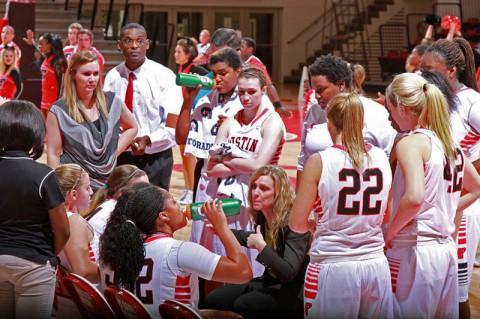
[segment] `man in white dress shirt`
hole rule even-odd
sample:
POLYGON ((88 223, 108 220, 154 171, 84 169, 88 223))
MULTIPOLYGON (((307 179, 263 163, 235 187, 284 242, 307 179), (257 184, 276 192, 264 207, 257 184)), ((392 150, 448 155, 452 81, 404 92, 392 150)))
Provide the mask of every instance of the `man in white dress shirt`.
POLYGON ((167 116, 174 119, 173 115, 179 113, 183 100, 181 88, 175 84, 175 74, 169 69, 160 64, 146 58, 146 52, 149 47, 149 41, 144 27, 139 24, 131 23, 124 26, 121 31, 120 38, 117 43, 118 47, 123 53, 125 61, 110 71, 105 78, 104 91, 113 91, 125 99, 127 106, 131 105, 133 114, 138 124, 138 134, 130 148, 118 157, 118 165, 125 164, 135 165, 146 172, 151 183, 168 190, 170 183, 173 165, 173 156, 172 149, 175 145, 174 129, 166 126, 167 116))

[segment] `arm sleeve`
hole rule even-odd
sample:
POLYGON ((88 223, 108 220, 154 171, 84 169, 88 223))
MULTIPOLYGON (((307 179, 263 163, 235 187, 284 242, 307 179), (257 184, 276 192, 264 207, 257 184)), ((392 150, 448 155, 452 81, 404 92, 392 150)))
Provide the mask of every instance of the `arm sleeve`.
POLYGON ((279 256, 271 247, 266 246, 258 256, 256 260, 268 268, 283 282, 288 282, 293 280, 298 273, 307 255, 310 238, 310 232, 302 233, 303 234, 292 232, 289 228, 285 228, 286 235, 285 244, 284 257, 279 256))
POLYGON ((470 126, 474 131, 476 134, 480 134, 480 98, 480 94, 476 97, 479 97, 478 99, 469 98, 468 100, 471 105, 471 106, 468 111, 468 122, 470 126))
POLYGON ((308 122, 308 113, 307 116, 303 123, 302 127, 301 140, 301 146, 300 151, 298 157, 297 166, 297 170, 302 171, 303 171, 304 167, 305 164, 308 158, 308 156, 306 152, 305 143, 308 126, 311 124, 309 123, 308 122))
POLYGON ((58 206, 65 201, 60 187, 59 181, 57 176, 52 169, 44 178, 41 183, 39 191, 43 202, 45 203, 45 207, 49 210, 54 208, 58 206))
POLYGON ((189 242, 181 242, 178 247, 177 258, 179 268, 189 273, 197 274, 199 276, 207 280, 211 280, 219 261, 221 256, 211 252, 207 249, 195 243, 189 242))
POLYGON ((247 247, 247 240, 250 234, 254 233, 253 232, 249 232, 242 230, 231 229, 232 232, 237 239, 241 246, 247 247))
POLYGON ((10 74, 11 78, 12 77, 17 88, 17 90, 15 94, 14 98, 17 98, 18 96, 21 92, 22 85, 21 80, 20 74, 18 70, 15 69, 14 68, 10 74))
POLYGON ((317 109, 320 109, 320 106, 317 104, 311 106, 308 110, 302 127, 301 146, 300 152, 298 156, 297 169, 303 172, 304 166, 310 155, 307 151, 305 144, 307 133, 308 128, 312 125, 316 124, 320 124, 326 121, 326 116, 322 116, 323 112, 317 112, 317 109))

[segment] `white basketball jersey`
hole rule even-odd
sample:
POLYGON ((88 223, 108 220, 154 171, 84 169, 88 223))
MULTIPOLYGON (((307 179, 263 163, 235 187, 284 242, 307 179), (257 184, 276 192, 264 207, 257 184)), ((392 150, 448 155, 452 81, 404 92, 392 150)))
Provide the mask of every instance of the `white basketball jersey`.
POLYGON ((364 154, 364 164, 360 171, 356 170, 350 157, 342 146, 335 145, 319 153, 322 159, 322 172, 318 188, 318 193, 320 197, 323 209, 323 214, 319 215, 319 221, 315 231, 314 239, 310 252, 311 257, 316 263, 329 258, 348 258, 382 251, 384 243, 381 226, 388 201, 388 196, 392 180, 392 175, 387 156, 382 149, 368 145, 368 156, 364 154))
POLYGON ((185 150, 185 154, 192 154, 198 158, 208 159, 208 151, 213 144, 217 135, 218 127, 217 121, 218 121, 220 114, 229 117, 235 115, 243 107, 238 98, 238 89, 236 88, 232 96, 228 98, 223 95, 219 94, 217 90, 213 90, 207 95, 203 97, 198 101, 191 117, 190 129, 186 143, 185 150))
MULTIPOLYGON (((153 317, 158 317, 158 306, 168 299, 173 299, 193 308, 198 309, 198 300, 199 296, 198 287, 198 276, 210 280, 217 266, 220 256, 213 254, 203 247, 197 244, 177 240, 167 235, 158 235, 147 238, 145 245, 146 255, 144 265, 135 283, 135 294, 142 302, 153 317)), ((114 283, 113 277, 114 273, 111 269, 100 266, 102 289, 114 283)))
POLYGON ((389 115, 385 107, 366 97, 360 95, 358 96, 362 103, 364 111, 364 123, 363 134, 365 143, 381 148, 385 153, 389 156, 394 143, 397 132, 392 126, 389 119, 389 115))
MULTIPOLYGON (((268 108, 265 108, 251 123, 247 124, 241 123, 241 114, 243 110, 240 110, 232 124, 229 133, 228 142, 236 145, 250 156, 250 158, 256 158, 262 146, 263 138, 261 134, 262 127, 265 121, 271 116, 280 116, 275 111, 268 108)), ((276 153, 269 164, 273 165, 277 165, 282 151, 285 139, 285 135, 277 148, 276 153)), ((285 133, 285 129, 283 129, 284 135, 285 133)), ((262 147, 270 147, 265 145, 262 147)))
MULTIPOLYGON (((88 244, 89 257, 90 261, 95 262, 93 263, 98 263, 98 255, 99 237, 94 231, 92 226, 85 220, 86 225, 90 231, 93 235, 92 239, 88 244)), ((64 250, 62 250, 57 257, 58 257, 62 266, 66 268, 69 272, 73 272, 73 270, 68 260, 64 250)), ((67 217, 69 218, 75 214, 77 214, 72 212, 67 212, 67 217)))
POLYGON ((471 161, 477 160, 479 154, 480 148, 480 94, 472 89, 465 86, 454 93, 457 100, 458 110, 450 115, 454 140, 459 144, 466 157, 471 161))
MULTIPOLYGON (((430 159, 424 164, 425 180, 425 196, 422 204, 417 214, 414 218, 412 222, 399 232, 395 239, 408 240, 414 239, 418 236, 437 237, 445 238, 451 235, 455 229, 454 220, 456 210, 459 201, 462 184, 464 168, 464 161, 463 154, 457 149, 457 159, 454 165, 447 162, 442 145, 435 133, 426 129, 417 129, 409 134, 424 134, 430 138, 432 149, 430 159)), ((404 175, 399 165, 397 163, 393 185, 393 214, 395 214, 398 208, 400 200, 405 192, 405 182, 404 175)))

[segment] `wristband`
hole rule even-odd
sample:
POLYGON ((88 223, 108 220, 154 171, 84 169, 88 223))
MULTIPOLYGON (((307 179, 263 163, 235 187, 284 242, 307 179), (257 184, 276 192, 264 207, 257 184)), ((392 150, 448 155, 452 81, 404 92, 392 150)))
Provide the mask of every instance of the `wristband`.
POLYGON ((282 105, 280 101, 277 101, 273 103, 273 106, 276 108, 282 107, 282 105))

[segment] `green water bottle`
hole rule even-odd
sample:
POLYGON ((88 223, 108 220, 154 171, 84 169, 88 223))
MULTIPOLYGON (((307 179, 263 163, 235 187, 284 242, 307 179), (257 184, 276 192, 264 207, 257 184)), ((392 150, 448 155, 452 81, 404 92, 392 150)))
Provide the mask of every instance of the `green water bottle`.
MULTIPOLYGON (((240 200, 233 198, 226 199, 222 199, 218 201, 222 203, 223 210, 226 216, 231 216, 240 214, 240 200)), ((192 203, 186 207, 185 216, 190 220, 201 220, 206 219, 206 215, 201 212, 201 207, 204 203, 203 201, 198 203, 192 203)))
POLYGON ((192 74, 178 73, 176 77, 176 83, 178 86, 182 86, 192 88, 197 88, 198 84, 199 86, 200 84, 203 89, 211 90, 214 88, 215 84, 215 80, 210 78, 206 76, 202 76, 194 74, 192 74))

